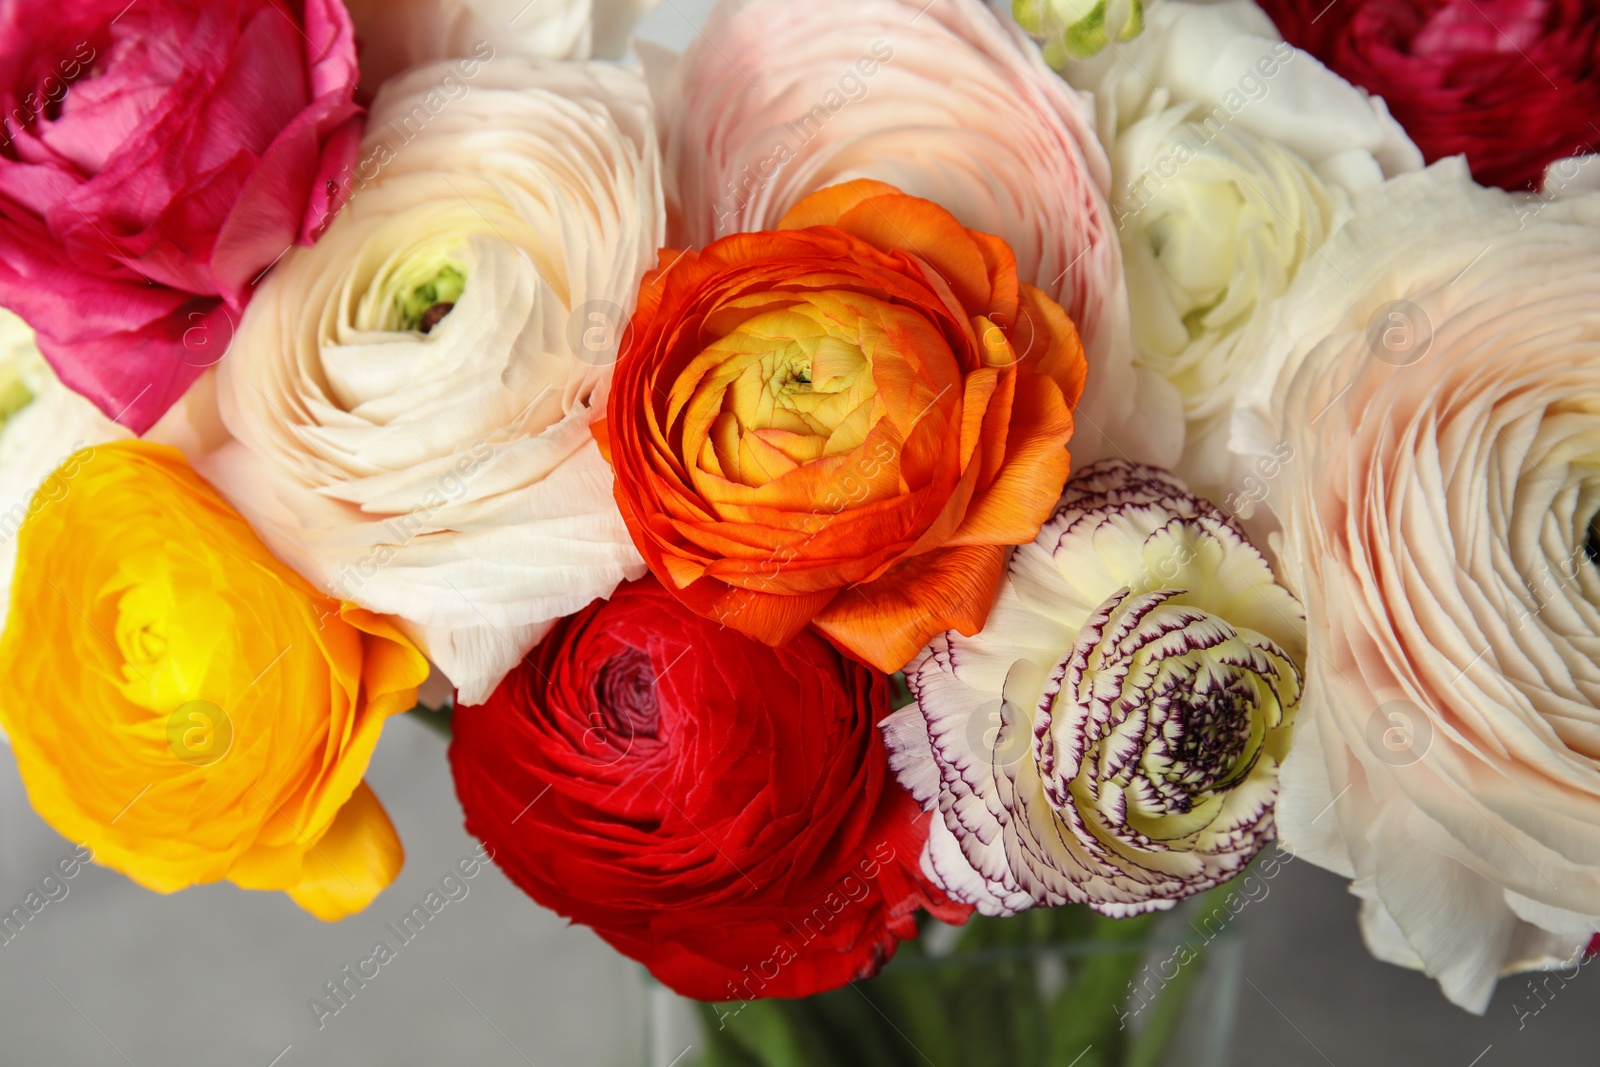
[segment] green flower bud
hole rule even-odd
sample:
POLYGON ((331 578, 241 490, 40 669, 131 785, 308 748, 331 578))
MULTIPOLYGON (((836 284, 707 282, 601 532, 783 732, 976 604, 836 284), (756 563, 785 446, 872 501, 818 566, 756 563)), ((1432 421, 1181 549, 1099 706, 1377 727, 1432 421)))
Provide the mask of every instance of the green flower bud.
POLYGON ((1061 70, 1069 59, 1082 59, 1096 54, 1112 41, 1124 42, 1136 36, 1143 28, 1142 0, 1013 0, 1013 16, 1022 29, 1042 44, 1045 59, 1054 69, 1061 70))

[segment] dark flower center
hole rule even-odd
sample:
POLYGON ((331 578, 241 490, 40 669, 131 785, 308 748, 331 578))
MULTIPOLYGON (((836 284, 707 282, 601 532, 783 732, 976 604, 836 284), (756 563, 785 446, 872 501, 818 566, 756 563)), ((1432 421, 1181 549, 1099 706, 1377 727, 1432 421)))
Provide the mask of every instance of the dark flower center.
POLYGON ((1174 693, 1183 730, 1172 752, 1174 775, 1191 794, 1207 794, 1234 784, 1250 769, 1237 766, 1249 742, 1258 705, 1256 694, 1243 677, 1232 675, 1219 685, 1213 675, 1202 672, 1196 684, 1180 695, 1174 693))
POLYGON ((420 318, 418 328, 422 333, 427 334, 452 311, 455 306, 454 302, 445 301, 436 303, 429 307, 420 318))
POLYGON ((636 739, 655 739, 657 735, 659 711, 656 689, 656 676, 650 656, 644 650, 627 648, 607 660, 596 673, 593 684, 596 711, 587 743, 591 746, 627 750, 636 739))
POLYGON ((1587 534, 1583 547, 1584 552, 1589 561, 1600 566, 1600 512, 1598 512, 1588 521, 1587 534))

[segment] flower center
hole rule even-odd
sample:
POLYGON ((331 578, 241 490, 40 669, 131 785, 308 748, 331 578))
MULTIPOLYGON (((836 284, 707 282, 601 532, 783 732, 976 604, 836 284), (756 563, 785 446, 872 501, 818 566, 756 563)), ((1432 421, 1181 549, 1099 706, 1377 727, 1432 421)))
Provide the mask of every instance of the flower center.
POLYGON ((642 649, 627 648, 606 661, 596 673, 593 686, 597 716, 585 745, 627 752, 636 739, 656 739, 658 730, 659 706, 656 691, 656 676, 650 656, 642 649))
POLYGON ((1061 691, 1053 697, 1052 718, 1067 712, 1066 723, 1088 719, 1095 739, 1075 782, 1046 782, 1046 792, 1059 807, 1067 805, 1067 789, 1100 809, 1109 832, 1151 842, 1179 842, 1213 822, 1232 790, 1250 776, 1260 758, 1267 732, 1281 721, 1287 692, 1298 692, 1298 669, 1268 642, 1184 601, 1188 594, 1174 588, 1135 594, 1124 588, 1100 607, 1067 659, 1061 691))
POLYGON ((1177 730, 1176 743, 1167 747, 1169 763, 1157 769, 1165 781, 1184 790, 1175 803, 1179 810, 1188 810, 1194 797, 1206 797, 1243 779, 1254 765, 1254 759, 1243 760, 1259 710, 1258 693, 1239 676, 1200 669, 1176 672, 1168 679, 1167 692, 1158 695, 1157 702, 1170 702, 1171 722, 1177 730))
POLYGON ((429 333, 453 308, 464 292, 466 279, 463 269, 453 263, 441 267, 430 277, 397 295, 396 306, 400 329, 429 333))
POLYGON ((123 659, 121 692, 128 701, 164 717, 179 706, 205 696, 205 683, 235 626, 224 604, 209 591, 189 593, 180 599, 176 589, 194 590, 193 578, 181 579, 173 574, 175 565, 165 554, 149 553, 127 560, 107 592, 118 593, 114 640, 123 659))
POLYGON ((1587 528, 1587 535, 1583 546, 1585 555, 1592 564, 1600 565, 1600 512, 1597 512, 1589 521, 1587 528))
POLYGON ((704 351, 721 359, 724 370, 707 378, 697 391, 697 403, 715 410, 703 468, 749 486, 762 486, 801 465, 860 448, 878 419, 880 406, 871 358, 864 348, 850 309, 834 306, 833 299, 841 295, 824 292, 778 310, 764 311, 742 322, 704 351))

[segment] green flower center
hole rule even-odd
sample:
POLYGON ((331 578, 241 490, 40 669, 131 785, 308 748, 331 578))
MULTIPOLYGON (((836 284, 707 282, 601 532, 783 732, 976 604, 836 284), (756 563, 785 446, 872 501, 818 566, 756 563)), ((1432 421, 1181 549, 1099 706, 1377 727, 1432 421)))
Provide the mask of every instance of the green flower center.
POLYGON ((458 265, 446 263, 442 265, 429 277, 406 288, 402 288, 396 295, 395 302, 398 329, 427 333, 446 316, 465 291, 466 274, 458 265))

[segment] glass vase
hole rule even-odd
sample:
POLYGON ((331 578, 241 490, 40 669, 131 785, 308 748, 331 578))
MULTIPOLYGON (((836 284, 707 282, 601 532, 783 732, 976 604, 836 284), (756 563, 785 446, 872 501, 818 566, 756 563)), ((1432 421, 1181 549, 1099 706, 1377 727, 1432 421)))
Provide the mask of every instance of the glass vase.
POLYGON ((1224 889, 1212 891, 1163 914, 1112 920, 1079 906, 1037 910, 1004 920, 976 916, 963 928, 926 921, 919 938, 905 944, 879 975, 810 998, 693 1005, 655 987, 649 1029, 650 1067, 1104 1067, 1225 1067, 1229 1060, 1240 975, 1240 949, 1224 889))

